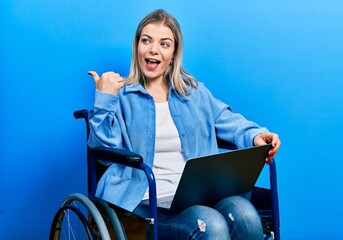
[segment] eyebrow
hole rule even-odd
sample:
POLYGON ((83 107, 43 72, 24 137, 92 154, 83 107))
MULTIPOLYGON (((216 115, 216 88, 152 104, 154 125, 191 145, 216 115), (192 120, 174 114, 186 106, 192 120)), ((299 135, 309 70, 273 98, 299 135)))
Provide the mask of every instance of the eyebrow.
MULTIPOLYGON (((167 37, 168 38, 161 38, 162 41, 164 41, 168 40, 172 42, 174 41, 172 39, 167 37)), ((143 37, 144 36, 150 38, 148 39, 152 39, 152 37, 146 34, 142 34, 141 37, 143 37)))

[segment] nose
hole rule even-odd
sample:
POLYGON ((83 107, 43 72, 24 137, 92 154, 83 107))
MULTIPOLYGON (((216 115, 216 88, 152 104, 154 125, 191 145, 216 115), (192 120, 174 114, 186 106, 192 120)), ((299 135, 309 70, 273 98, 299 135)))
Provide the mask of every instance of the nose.
POLYGON ((158 46, 155 44, 151 44, 150 53, 154 55, 158 54, 158 46))

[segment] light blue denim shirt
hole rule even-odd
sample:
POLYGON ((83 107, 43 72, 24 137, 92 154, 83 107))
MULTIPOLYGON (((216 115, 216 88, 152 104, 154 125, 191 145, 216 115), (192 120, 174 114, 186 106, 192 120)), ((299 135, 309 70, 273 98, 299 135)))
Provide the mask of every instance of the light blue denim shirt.
MULTIPOLYGON (((252 146, 254 137, 258 134, 268 130, 260 127, 256 123, 246 120, 242 115, 232 112, 230 107, 212 96, 210 92, 201 82, 199 84, 186 98, 180 97, 171 87, 168 97, 170 112, 179 134, 184 155, 187 160, 196 157, 213 154, 218 152, 216 137, 235 143, 240 148, 252 146)), ((90 128, 90 133, 88 145, 92 147, 101 146, 125 148, 141 155, 148 166, 152 167, 155 147, 155 107, 154 100, 141 85, 125 85, 116 96, 95 90, 94 114, 89 118, 90 128)), ((131 211, 140 203, 147 189, 148 184, 145 176, 142 171, 119 165, 113 163, 99 181, 97 188, 96 195, 101 198, 131 211)))

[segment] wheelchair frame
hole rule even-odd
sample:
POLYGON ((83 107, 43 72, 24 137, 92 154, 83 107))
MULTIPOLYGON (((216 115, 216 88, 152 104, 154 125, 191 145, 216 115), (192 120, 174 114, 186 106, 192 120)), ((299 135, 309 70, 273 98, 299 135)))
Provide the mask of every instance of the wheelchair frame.
MULTIPOLYGON (((107 227, 109 225, 113 230, 117 240, 128 239, 122 223, 117 216, 135 218, 145 225, 146 235, 146 239, 158 239, 157 227, 158 225, 157 211, 156 188, 155 178, 151 168, 144 164, 143 159, 140 155, 127 150, 121 149, 102 147, 91 148, 87 147, 88 198, 78 193, 73 194, 66 198, 55 215, 51 226, 49 239, 62 239, 60 232, 66 228, 69 232, 69 226, 63 227, 64 222, 69 221, 63 219, 68 217, 67 211, 77 215, 85 232, 89 239, 96 239, 94 232, 102 239, 111 239, 110 233, 107 227), (99 159, 139 169, 143 171, 147 177, 149 186, 149 217, 144 219, 130 212, 96 197, 95 194, 97 183, 106 168, 105 166, 98 162, 99 159), (71 204, 77 202, 85 207, 86 213, 79 211, 77 206, 71 204), (93 227, 90 226, 92 221, 93 227), (106 225, 106 221, 110 223, 106 225)), ((252 192, 252 196, 251 201, 260 215, 266 240, 270 238, 280 240, 280 222, 277 183, 276 167, 275 160, 269 162, 269 175, 270 189, 255 187, 252 192)), ((86 124, 87 136, 87 140, 89 135, 88 110, 79 110, 74 112, 74 119, 84 119, 86 124)), ((237 149, 237 147, 231 143, 218 139, 218 148, 225 149, 237 149)))

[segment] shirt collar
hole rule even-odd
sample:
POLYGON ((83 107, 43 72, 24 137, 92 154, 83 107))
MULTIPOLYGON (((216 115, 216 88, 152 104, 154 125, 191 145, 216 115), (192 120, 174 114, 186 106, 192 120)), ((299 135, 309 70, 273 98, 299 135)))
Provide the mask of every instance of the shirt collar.
MULTIPOLYGON (((138 92, 142 92, 141 93, 150 95, 143 86, 139 83, 134 83, 136 84, 129 85, 125 85, 124 93, 138 92)), ((173 93, 176 97, 183 101, 188 101, 188 99, 187 97, 183 97, 176 93, 175 89, 173 88, 171 84, 169 84, 169 94, 173 93)), ((169 97, 171 96, 170 94, 169 97)))
POLYGON ((143 87, 140 83, 136 83, 136 84, 129 85, 125 85, 125 89, 123 90, 127 93, 134 92, 141 92, 145 94, 149 94, 148 93, 143 87))

